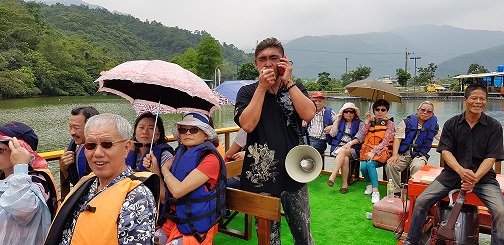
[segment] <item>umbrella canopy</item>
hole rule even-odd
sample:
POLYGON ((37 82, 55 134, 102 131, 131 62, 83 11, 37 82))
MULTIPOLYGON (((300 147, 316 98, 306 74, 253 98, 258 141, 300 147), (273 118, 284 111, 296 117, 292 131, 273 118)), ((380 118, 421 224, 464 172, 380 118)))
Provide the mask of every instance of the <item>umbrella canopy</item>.
POLYGON ((220 104, 234 104, 236 101, 236 97, 239 90, 242 86, 251 84, 255 82, 254 80, 240 80, 236 81, 226 81, 222 83, 214 89, 218 94, 218 96, 220 100, 220 104))
POLYGON ((128 100, 133 104, 138 103, 147 103, 152 102, 164 105, 167 111, 174 113, 190 111, 199 111, 210 115, 215 109, 220 109, 218 99, 205 82, 200 78, 191 72, 183 68, 176 64, 158 60, 137 60, 123 63, 107 71, 102 72, 101 75, 95 82, 99 82, 99 91, 114 93, 128 100))
POLYGON ((397 89, 390 85, 384 82, 373 80, 360 80, 349 84, 345 87, 350 95, 356 96, 369 99, 373 101, 380 99, 384 99, 390 102, 401 102, 401 98, 400 93, 397 89))

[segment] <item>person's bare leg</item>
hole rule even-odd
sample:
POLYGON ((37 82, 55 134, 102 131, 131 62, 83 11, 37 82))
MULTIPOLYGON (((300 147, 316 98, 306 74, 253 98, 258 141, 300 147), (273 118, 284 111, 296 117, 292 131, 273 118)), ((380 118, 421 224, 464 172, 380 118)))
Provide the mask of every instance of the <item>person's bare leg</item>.
POLYGON ((336 156, 334 164, 334 168, 329 178, 328 185, 330 181, 333 183, 334 183, 336 176, 339 170, 343 164, 344 163, 344 159, 345 155, 341 152, 336 156))
POLYGON ((348 188, 348 182, 349 164, 349 156, 345 156, 344 158, 344 162, 342 166, 341 167, 342 184, 342 188, 348 188))

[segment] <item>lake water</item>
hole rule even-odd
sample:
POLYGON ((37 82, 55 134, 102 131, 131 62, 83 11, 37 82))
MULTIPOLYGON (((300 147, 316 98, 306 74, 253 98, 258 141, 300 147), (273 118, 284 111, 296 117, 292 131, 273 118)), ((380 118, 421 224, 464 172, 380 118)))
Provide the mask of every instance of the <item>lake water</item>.
MULTIPOLYGON (((30 125, 35 131, 39 137, 39 152, 58 150, 64 149, 69 142, 68 121, 71 109, 78 106, 92 106, 96 108, 102 113, 114 113, 123 116, 133 125, 136 115, 129 102, 124 99, 114 96, 96 96, 92 97, 61 97, 0 100, 0 126, 10 121, 19 121, 30 125)), ((435 113, 441 126, 451 117, 462 112, 464 108, 461 97, 442 100, 431 100, 435 106, 435 113)), ((405 100, 401 103, 392 103, 388 115, 394 117, 396 122, 415 112, 417 107, 424 100, 405 100)), ((213 116, 216 128, 236 126, 233 120, 234 106, 223 106, 221 111, 214 112, 213 116)), ((504 119, 504 100, 489 100, 485 112, 502 123, 504 119)), ((173 124, 181 119, 181 115, 171 114, 161 116, 166 128, 167 134, 171 134, 171 128, 173 124)), ((328 99, 325 103, 336 111, 347 101, 328 99)), ((439 166, 439 154, 431 149, 429 164, 439 166)), ((53 161, 49 163, 57 183, 59 181, 58 161, 53 161)), ((352 101, 360 108, 363 116, 366 109, 370 107, 370 102, 364 101, 352 101)), ((480 244, 489 244, 489 235, 480 234, 480 244)), ((332 170, 333 165, 331 160, 326 160, 326 170, 332 170)), ((382 171, 377 171, 381 178, 382 171)))
MULTIPOLYGON (((135 112, 128 101, 119 97, 110 96, 66 97, 37 98, 6 100, 0 100, 0 124, 4 124, 10 121, 20 121, 32 126, 39 137, 39 152, 58 150, 64 149, 68 144, 70 137, 68 131, 68 119, 72 108, 79 106, 92 106, 96 108, 102 113, 113 113, 121 115, 133 124, 136 117, 135 112)), ((464 107, 461 98, 451 98, 442 100, 432 100, 435 107, 435 113, 441 126, 451 117, 463 111, 464 107)), ((392 103, 388 115, 394 117, 396 122, 415 112, 417 107, 424 100, 403 100, 403 103, 392 103)), ((234 126, 233 115, 234 107, 227 105, 222 107, 222 111, 216 111, 213 115, 216 128, 234 126)), ((485 113, 502 122, 504 121, 504 100, 489 100, 485 113)), ((181 119, 181 115, 175 114, 160 115, 165 123, 167 134, 171 134, 172 125, 181 119)), ((335 99, 327 99, 326 105, 337 111, 346 101, 335 99)), ((362 112, 363 117, 365 110, 369 108, 370 101, 352 101, 362 112)), ((439 165, 439 154, 431 149, 429 165, 439 165)), ((332 169, 331 163, 327 164, 326 169, 332 169)))

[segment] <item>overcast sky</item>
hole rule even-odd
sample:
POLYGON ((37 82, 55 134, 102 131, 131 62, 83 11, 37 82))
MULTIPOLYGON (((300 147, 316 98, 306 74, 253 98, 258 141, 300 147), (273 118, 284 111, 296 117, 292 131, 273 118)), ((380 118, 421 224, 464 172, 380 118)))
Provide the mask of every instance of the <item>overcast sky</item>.
POLYGON ((339 35, 387 31, 398 27, 427 24, 448 25, 469 29, 490 30, 504 31, 504 0, 498 0, 377 0, 349 0, 345 1, 333 0, 258 0, 254 1, 238 0, 178 0, 83 0, 86 2, 102 6, 110 10, 130 14, 142 20, 155 20, 167 26, 175 26, 192 31, 199 30, 205 30, 222 43, 233 44, 247 52, 251 52, 251 48, 255 46, 256 42, 268 37, 276 37, 281 40, 291 40, 302 36, 339 35))

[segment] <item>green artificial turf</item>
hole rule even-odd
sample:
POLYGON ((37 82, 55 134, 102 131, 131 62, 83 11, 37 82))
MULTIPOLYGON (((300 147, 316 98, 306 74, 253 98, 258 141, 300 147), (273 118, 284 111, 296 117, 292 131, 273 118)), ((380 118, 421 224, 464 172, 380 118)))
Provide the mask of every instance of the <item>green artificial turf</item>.
MULTIPOLYGON (((311 232, 316 244, 326 245, 351 244, 381 244, 398 244, 392 231, 384 230, 373 226, 372 221, 366 218, 366 212, 372 212, 373 208, 370 195, 364 195, 363 193, 367 183, 360 181, 350 185, 347 194, 342 194, 338 191, 341 186, 341 178, 338 177, 333 187, 326 186, 328 175, 321 175, 313 181, 309 183, 310 203, 311 211, 311 232)), ((257 236, 253 228, 252 240, 247 241, 219 233, 214 238, 214 243, 219 245, 244 244, 257 244, 257 236)), ((293 240, 284 216, 282 217, 281 234, 282 244, 293 244, 293 240)), ((243 230, 243 215, 238 215, 228 226, 233 228, 243 230)), ((379 186, 382 199, 386 194, 386 186, 379 186)))

